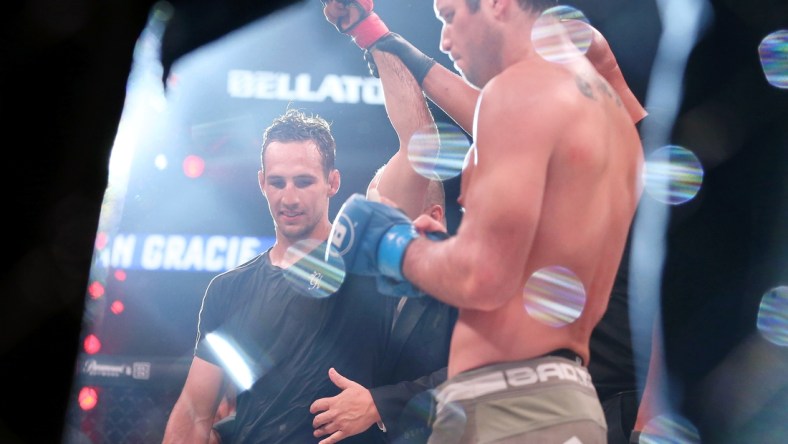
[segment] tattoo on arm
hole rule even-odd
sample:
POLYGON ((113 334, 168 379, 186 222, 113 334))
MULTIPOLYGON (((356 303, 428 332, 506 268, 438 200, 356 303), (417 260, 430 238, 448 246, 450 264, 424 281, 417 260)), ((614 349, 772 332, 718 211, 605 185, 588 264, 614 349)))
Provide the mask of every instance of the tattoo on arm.
POLYGON ((599 90, 605 95, 609 98, 614 99, 618 107, 622 106, 621 100, 618 94, 610 88, 609 84, 602 78, 598 78, 596 83, 599 90))
POLYGON ((576 76, 575 78, 577 86, 581 93, 592 100, 596 100, 596 99, 593 93, 593 89, 590 83, 586 80, 579 76, 576 76))

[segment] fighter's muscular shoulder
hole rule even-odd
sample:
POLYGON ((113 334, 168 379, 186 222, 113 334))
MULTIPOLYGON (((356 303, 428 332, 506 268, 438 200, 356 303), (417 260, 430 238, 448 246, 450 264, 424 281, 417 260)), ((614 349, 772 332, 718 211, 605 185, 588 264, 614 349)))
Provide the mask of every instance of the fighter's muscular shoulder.
POLYGON ((584 104, 583 83, 574 72, 545 63, 522 63, 514 65, 494 78, 484 87, 481 97, 482 102, 477 111, 477 130, 485 130, 479 125, 485 121, 497 127, 506 126, 511 132, 527 132, 528 140, 537 141, 539 135, 554 137, 566 128, 567 124, 577 119, 576 112, 581 111, 584 104))

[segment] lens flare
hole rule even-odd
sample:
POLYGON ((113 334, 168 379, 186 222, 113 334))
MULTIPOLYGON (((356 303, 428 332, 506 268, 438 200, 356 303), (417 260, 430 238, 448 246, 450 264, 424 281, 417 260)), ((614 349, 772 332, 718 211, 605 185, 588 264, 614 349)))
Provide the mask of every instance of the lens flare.
POLYGON ((344 281, 346 275, 344 261, 333 246, 326 252, 326 242, 322 242, 312 239, 307 239, 298 242, 288 248, 285 254, 285 262, 292 264, 284 270, 285 277, 306 295, 316 298, 322 298, 330 296, 338 290, 344 281))
POLYGON ((648 156, 644 170, 644 178, 645 188, 650 196, 660 202, 672 205, 677 205, 685 203, 695 197, 701 188, 704 172, 701 164, 696 156, 690 151, 682 147, 674 145, 668 145, 657 150, 648 156))
POLYGON ((457 402, 450 402, 442 406, 442 410, 436 414, 442 419, 434 424, 434 430, 433 434, 440 437, 440 442, 453 443, 459 443, 467 424, 467 415, 462 405, 457 402))
POLYGON ((435 127, 429 126, 421 129, 414 133, 408 144, 408 158, 414 170, 428 179, 445 180, 453 178, 462 172, 466 156, 470 149, 471 143, 469 139, 461 129, 455 125, 443 122, 437 122, 435 127))
POLYGON ((564 63, 584 55, 590 47, 593 37, 593 31, 588 20, 581 11, 569 6, 557 6, 545 10, 534 23, 531 34, 532 43, 537 53, 546 60, 555 63, 564 63))
POLYGON ((757 327, 761 335, 770 342, 783 347, 788 346, 788 286, 780 286, 769 291, 764 295, 760 304, 757 320, 757 327))
POLYGON ((539 270, 532 275, 526 283, 523 294, 525 309, 531 317, 552 327, 562 327, 575 321, 582 313, 586 300, 586 296, 584 286, 577 276, 569 269, 559 266, 550 266, 539 270))
POLYGON ((650 420, 644 427, 639 437, 639 444, 674 444, 678 443, 687 444, 700 444, 701 440, 697 428, 685 418, 675 415, 660 415, 650 420))
POLYGON ((773 86, 782 89, 788 89, 788 30, 778 30, 766 36, 761 42, 758 49, 761 65, 767 81, 773 86))

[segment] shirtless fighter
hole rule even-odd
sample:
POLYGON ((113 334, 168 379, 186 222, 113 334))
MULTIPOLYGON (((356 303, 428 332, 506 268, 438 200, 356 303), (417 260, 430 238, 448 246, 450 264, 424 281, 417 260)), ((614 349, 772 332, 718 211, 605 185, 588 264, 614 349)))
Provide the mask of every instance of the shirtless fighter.
MULTIPOLYGON (((421 217, 412 222, 398 210, 354 195, 345 203, 334 221, 332 241, 343 255, 348 269, 413 284, 416 288, 459 308, 459 316, 452 338, 447 381, 438 388, 438 412, 430 442, 563 442, 605 443, 605 418, 587 372, 590 334, 604 313, 641 192, 642 147, 622 99, 573 44, 568 35, 556 34, 552 43, 578 55, 556 64, 541 57, 530 38, 535 22, 552 20, 541 13, 555 2, 539 0, 435 0, 435 11, 442 22, 441 49, 449 55, 467 82, 481 91, 473 118, 474 144, 462 176, 460 204, 466 210, 455 236, 438 243, 419 234, 437 229, 436 221, 421 217), (526 307, 529 283, 555 267, 572 272, 582 286, 582 307, 577 316, 564 324, 549 323, 526 307)), ((361 38, 388 30, 365 3, 367 16, 357 29, 361 38)))

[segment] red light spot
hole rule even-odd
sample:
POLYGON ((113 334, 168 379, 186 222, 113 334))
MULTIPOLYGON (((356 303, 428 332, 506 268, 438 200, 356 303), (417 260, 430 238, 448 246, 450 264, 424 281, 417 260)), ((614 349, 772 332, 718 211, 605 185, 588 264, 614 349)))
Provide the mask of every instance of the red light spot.
POLYGON ((95 246, 97 250, 101 250, 105 248, 108 242, 108 237, 106 233, 104 232, 99 232, 96 236, 95 242, 95 246))
POLYGON ((125 270, 116 270, 114 273, 115 279, 119 281, 125 281, 127 276, 125 270))
POLYGON ((97 405, 98 399, 98 393, 96 389, 92 387, 83 387, 80 391, 78 396, 78 400, 80 408, 85 411, 91 410, 97 405))
POLYGON ((183 169, 186 176, 190 178, 195 178, 200 177, 203 173, 205 168, 205 164, 204 160, 200 157, 195 155, 188 155, 184 160, 183 165, 183 169))
POLYGON ((89 334, 85 339, 83 343, 84 349, 86 353, 91 355, 99 352, 101 348, 101 343, 97 336, 93 334, 89 334))
POLYGON ((100 282, 94 281, 96 282, 91 283, 88 289, 89 296, 93 299, 97 299, 103 296, 105 292, 104 286, 100 282))
POLYGON ((120 301, 114 301, 111 305, 110 309, 112 313, 118 315, 123 312, 125 308, 124 304, 120 301))

